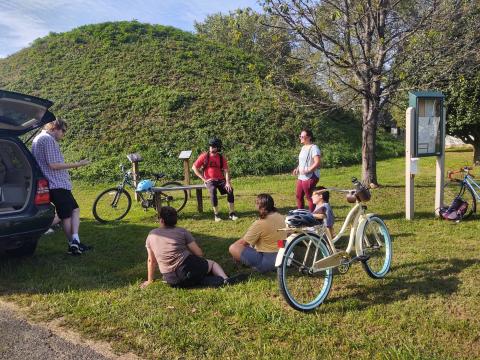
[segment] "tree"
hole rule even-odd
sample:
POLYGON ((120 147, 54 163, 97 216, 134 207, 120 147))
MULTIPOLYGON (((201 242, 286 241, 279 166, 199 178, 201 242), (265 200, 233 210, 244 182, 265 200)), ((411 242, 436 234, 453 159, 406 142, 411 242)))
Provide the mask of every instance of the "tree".
POLYGON ((296 42, 294 32, 288 28, 281 18, 255 12, 250 8, 233 10, 226 14, 218 13, 208 16, 203 23, 195 22, 194 25, 198 36, 232 47, 239 48, 250 54, 258 55, 267 66, 267 72, 265 78, 275 85, 289 90, 291 96, 296 97, 301 93, 301 97, 309 96, 310 102, 309 106, 313 106, 318 110, 328 112, 337 107, 317 84, 318 80, 314 70, 318 64, 318 59, 304 55, 309 51, 305 44, 296 42))
POLYGON ((313 53, 319 53, 322 57, 322 66, 317 71, 327 78, 327 82, 339 98, 359 103, 362 111, 362 181, 367 184, 377 185, 376 162, 376 136, 379 114, 404 81, 419 76, 427 69, 433 66, 446 68, 459 61, 473 51, 472 46, 462 47, 460 27, 455 24, 462 23, 462 15, 466 14, 473 5, 471 1, 424 0, 263 0, 263 5, 268 14, 281 18, 287 29, 295 32, 298 41, 307 43, 313 53), (457 42, 445 41, 451 37, 457 37, 457 42), (451 30, 445 35, 445 29, 451 30), (349 96, 342 96, 346 91, 349 96))
POLYGON ((461 77, 458 82, 452 83, 447 90, 448 111, 447 132, 462 139, 465 143, 473 145, 474 149, 474 153, 473 160, 475 164, 480 163, 480 72, 478 72, 471 78, 461 77))
POLYGON ((227 14, 219 13, 207 16, 203 23, 195 22, 194 24, 197 34, 201 37, 221 43, 227 46, 237 47, 242 49, 247 53, 260 55, 263 59, 267 59, 272 67, 282 67, 287 65, 291 51, 291 43, 292 37, 288 31, 282 27, 275 26, 277 21, 266 15, 257 13, 250 8, 233 10, 227 14))

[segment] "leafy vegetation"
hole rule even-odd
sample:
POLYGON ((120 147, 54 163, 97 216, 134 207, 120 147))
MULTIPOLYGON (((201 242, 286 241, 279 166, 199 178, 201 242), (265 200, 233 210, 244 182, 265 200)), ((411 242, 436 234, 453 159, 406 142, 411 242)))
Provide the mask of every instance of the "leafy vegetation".
POLYGON ((466 143, 474 146, 473 162, 477 164, 480 163, 480 130, 479 126, 480 122, 480 107, 479 103, 480 95, 480 72, 477 72, 468 77, 460 76, 459 80, 454 84, 450 85, 447 90, 448 110, 447 132, 462 139, 466 143))
MULTIPOLYGON (((35 41, 30 47, 0 61, 0 87, 48 98, 55 102, 53 110, 57 116, 66 118, 70 126, 63 145, 67 160, 92 159, 92 165, 75 171, 74 177, 97 182, 101 179, 110 180, 115 177, 118 164, 127 161, 125 155, 132 152, 140 152, 145 160, 141 169, 152 171, 163 171, 177 178, 181 177, 182 166, 177 157, 181 150, 192 149, 195 156, 206 147, 207 139, 214 134, 222 137, 234 175, 280 173, 293 168, 298 152, 298 133, 302 127, 311 127, 318 136, 318 143, 324 152, 324 167, 337 166, 359 162, 361 150, 361 124, 353 113, 312 107, 308 100, 325 95, 299 81, 297 86, 288 90, 269 78, 266 63, 259 55, 248 54, 238 48, 228 47, 171 27, 143 24, 133 21, 108 23, 84 26, 63 34, 52 33, 46 37, 35 41)), ((395 156, 401 152, 401 144, 383 134, 384 141, 378 150, 378 157, 395 156)))
MULTIPOLYGON (((124 222, 112 225, 101 225, 93 221, 90 208, 94 198, 107 185, 75 183, 74 192, 80 203, 82 222, 80 234, 83 242, 94 246, 94 250, 76 258, 66 254, 66 242, 61 232, 42 238, 35 256, 23 259, 0 259, 0 298, 22 305, 30 318, 48 320, 55 319, 63 325, 81 332, 85 337, 108 340, 118 352, 133 352, 146 359, 301 359, 480 359, 480 310, 479 215, 457 224, 434 218, 435 162, 433 158, 421 158, 419 173, 415 178, 415 219, 407 222, 404 213, 404 158, 378 162, 378 171, 384 186, 373 191, 367 210, 384 218, 393 238, 393 259, 391 272, 382 280, 372 280, 355 263, 346 275, 335 275, 332 290, 324 304, 312 314, 302 314, 288 307, 280 294, 275 276, 253 274, 247 282, 226 288, 175 290, 158 280, 145 290, 138 289, 146 274, 145 237, 156 224, 153 211, 144 213, 136 203, 124 222)), ((208 257, 218 261, 228 273, 247 272, 245 268, 236 268, 228 254, 229 245, 242 236, 255 217, 254 202, 257 193, 270 192, 282 214, 294 206, 294 176, 278 175, 266 177, 247 177, 234 179, 239 220, 215 223, 211 211, 198 215, 193 199, 182 212, 179 225, 192 231, 208 257)), ((351 177, 360 175, 360 166, 335 168, 322 171, 321 185, 347 188, 351 177)), ((331 203, 336 216, 335 230, 338 230, 350 207, 342 194, 332 193, 331 203)), ((472 150, 446 153, 446 169, 456 169, 470 161, 472 150)), ((223 197, 219 203, 222 216, 226 216, 227 206, 223 197)))

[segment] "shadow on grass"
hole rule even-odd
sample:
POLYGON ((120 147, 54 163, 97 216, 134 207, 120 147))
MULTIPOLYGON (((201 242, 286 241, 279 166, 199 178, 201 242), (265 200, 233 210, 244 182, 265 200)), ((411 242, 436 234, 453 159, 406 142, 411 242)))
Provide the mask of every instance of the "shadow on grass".
MULTIPOLYGON (((0 295, 29 293, 34 294, 48 294, 56 292, 113 289, 134 284, 146 278, 146 257, 145 240, 149 232, 154 226, 142 225, 125 222, 105 225, 101 225, 93 221, 83 221, 81 227, 81 236, 83 242, 95 248, 79 256, 67 255, 67 245, 63 232, 59 231, 50 236, 45 236, 40 239, 37 250, 33 256, 22 258, 0 258, 0 295)), ((228 252, 229 245, 237 239, 227 237, 223 238, 191 232, 209 258, 221 264, 227 272, 231 272, 234 267, 228 252)))
MULTIPOLYGON (((380 189, 385 188, 393 188, 391 189, 398 188, 403 189, 405 188, 405 184, 389 184, 385 185, 381 185, 380 189)), ((435 188, 435 183, 433 182, 430 184, 415 184, 414 188, 435 188)))
MULTIPOLYGON (((386 213, 379 215, 383 220, 406 220, 405 216, 405 212, 395 212, 393 213, 386 213)), ((435 219, 435 215, 433 211, 431 212, 415 212, 414 215, 413 220, 418 219, 416 220, 423 219, 435 219)))
MULTIPOLYGON (((182 219, 210 220, 214 221, 213 220, 213 211, 210 209, 208 209, 202 213, 189 212, 185 213, 180 212, 179 217, 182 219)), ((241 218, 245 217, 258 218, 259 214, 257 210, 252 206, 252 210, 242 211, 235 211, 237 215, 241 218)), ((291 210, 297 209, 293 206, 291 207, 277 207, 278 212, 283 215, 285 215, 291 210)), ((220 212, 220 217, 223 219, 228 219, 228 215, 227 211, 222 211, 224 212, 220 212)))
POLYGON ((354 290, 347 296, 357 299, 360 303, 354 307, 360 311, 373 305, 386 304, 406 300, 413 296, 420 296, 427 297, 431 295, 450 295, 456 292, 461 282, 456 275, 460 273, 467 268, 477 264, 478 262, 474 260, 452 259, 436 259, 436 260, 414 263, 408 263, 397 265, 384 281, 378 281, 376 285, 351 285, 348 289, 354 290))

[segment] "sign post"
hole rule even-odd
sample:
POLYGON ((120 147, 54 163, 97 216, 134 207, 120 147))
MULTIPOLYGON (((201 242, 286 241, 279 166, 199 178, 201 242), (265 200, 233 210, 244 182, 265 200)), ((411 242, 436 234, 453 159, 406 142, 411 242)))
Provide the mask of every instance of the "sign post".
MULTIPOLYGON (((135 188, 137 187, 139 178, 140 178, 139 173, 139 167, 138 163, 143 160, 139 153, 133 153, 127 155, 128 160, 132 163, 132 170, 133 184, 135 188)), ((134 199, 139 202, 139 197, 136 191, 134 194, 134 199)))
MULTIPOLYGON (((186 150, 181 152, 178 158, 183 160, 184 170, 184 184, 186 185, 190 185, 190 167, 189 160, 191 156, 192 152, 192 150, 186 150)), ((191 190, 188 190, 188 195, 190 199, 191 197, 191 190)))
POLYGON ((405 173, 406 179, 406 219, 409 220, 413 219, 414 213, 414 177, 418 172, 418 162, 420 157, 436 156, 436 180, 435 203, 435 210, 436 216, 443 202, 443 188, 445 137, 446 112, 444 108, 444 95, 440 92, 433 92, 426 91, 422 92, 409 92, 409 107, 406 112, 406 169, 405 173))

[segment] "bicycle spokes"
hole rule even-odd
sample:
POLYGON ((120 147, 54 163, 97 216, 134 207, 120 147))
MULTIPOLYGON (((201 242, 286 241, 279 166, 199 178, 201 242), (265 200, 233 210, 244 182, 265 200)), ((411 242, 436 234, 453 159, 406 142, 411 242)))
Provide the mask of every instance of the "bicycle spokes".
POLYGON ((278 277, 282 293, 289 304, 298 310, 307 311, 311 310, 322 303, 330 290, 332 279, 332 269, 322 271, 314 272, 313 267, 314 263, 329 255, 327 248, 319 242, 314 241, 302 234, 298 239, 289 244, 286 250, 284 261, 278 271, 278 277))

